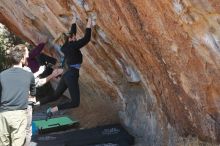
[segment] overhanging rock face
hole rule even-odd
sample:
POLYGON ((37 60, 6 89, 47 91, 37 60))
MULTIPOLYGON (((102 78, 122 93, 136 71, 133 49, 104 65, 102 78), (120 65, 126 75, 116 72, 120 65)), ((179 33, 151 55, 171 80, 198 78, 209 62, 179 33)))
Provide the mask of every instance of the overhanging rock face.
POLYGON ((211 142, 220 143, 220 47, 220 0, 215 0, 101 0, 0 0, 0 22, 4 24, 14 32, 25 39, 36 44, 42 39, 46 37, 56 38, 61 33, 69 30, 72 10, 76 10, 78 19, 77 22, 79 30, 78 37, 82 36, 85 28, 87 15, 97 16, 97 24, 93 31, 92 41, 82 51, 84 56, 84 60, 80 74, 80 87, 82 96, 81 107, 75 111, 81 112, 78 117, 82 119, 86 117, 93 122, 87 125, 96 125, 111 122, 122 121, 138 137, 143 138, 143 145, 177 145, 183 143, 188 143, 195 144, 194 138, 188 138, 192 136, 207 142, 211 142), (185 139, 192 139, 188 141, 185 139))

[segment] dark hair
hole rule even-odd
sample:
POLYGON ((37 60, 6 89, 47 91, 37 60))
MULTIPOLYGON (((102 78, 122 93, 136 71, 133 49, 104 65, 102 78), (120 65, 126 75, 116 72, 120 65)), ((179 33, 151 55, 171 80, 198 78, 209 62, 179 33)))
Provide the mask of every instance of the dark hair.
POLYGON ((9 58, 12 65, 16 65, 20 63, 20 61, 24 58, 26 50, 26 48, 25 50, 26 46, 22 44, 18 45, 16 45, 16 46, 10 49, 8 53, 9 53, 9 58))

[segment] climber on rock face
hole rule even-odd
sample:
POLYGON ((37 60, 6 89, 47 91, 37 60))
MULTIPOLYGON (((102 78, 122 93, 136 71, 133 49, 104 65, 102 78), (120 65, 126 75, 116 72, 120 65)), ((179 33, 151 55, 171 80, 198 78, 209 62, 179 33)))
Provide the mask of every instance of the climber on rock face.
POLYGON ((91 38, 91 27, 96 23, 91 21, 93 20, 90 18, 88 20, 85 34, 83 38, 77 40, 76 37, 76 19, 75 14, 73 20, 72 24, 71 29, 68 35, 63 33, 55 42, 60 45, 61 45, 61 50, 64 55, 65 61, 65 65, 68 69, 67 70, 62 76, 54 93, 54 96, 42 98, 43 99, 39 102, 42 104, 57 100, 64 92, 68 87, 71 98, 70 102, 61 103, 54 107, 50 108, 48 108, 47 113, 49 115, 59 110, 78 107, 80 103, 80 94, 78 82, 79 76, 79 69, 80 69, 83 58, 82 54, 80 50, 83 47, 87 44, 88 44, 91 38))

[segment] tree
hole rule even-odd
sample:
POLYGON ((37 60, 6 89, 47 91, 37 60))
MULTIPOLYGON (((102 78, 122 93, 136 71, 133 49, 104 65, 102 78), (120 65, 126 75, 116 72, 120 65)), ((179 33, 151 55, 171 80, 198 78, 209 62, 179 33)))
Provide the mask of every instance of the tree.
POLYGON ((0 24, 0 71, 7 69, 10 65, 7 58, 6 51, 8 49, 18 44, 23 44, 26 42, 24 41, 8 30, 4 25, 0 24))

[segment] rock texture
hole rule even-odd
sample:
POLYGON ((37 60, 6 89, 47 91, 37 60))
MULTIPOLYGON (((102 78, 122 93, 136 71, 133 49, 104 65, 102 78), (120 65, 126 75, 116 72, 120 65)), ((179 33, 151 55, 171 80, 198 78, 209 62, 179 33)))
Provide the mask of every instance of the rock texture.
POLYGON ((68 31, 72 17, 72 11, 76 10, 78 19, 77 22, 79 30, 78 37, 82 36, 85 28, 86 20, 87 16, 92 15, 97 17, 97 26, 94 27, 92 41, 82 50, 84 57, 84 62, 81 70, 80 85, 82 97, 81 107, 78 109, 73 109, 71 112, 81 118, 85 125, 90 126, 120 121, 137 137, 137 142, 140 141, 140 145, 147 146, 156 145, 205 145, 205 143, 198 141, 197 138, 208 143, 220 144, 220 0, 0 0, 0 22, 4 24, 12 31, 26 40, 36 44, 46 37, 56 38, 60 33, 68 31), (86 122, 87 120, 92 121, 92 123, 86 122))

